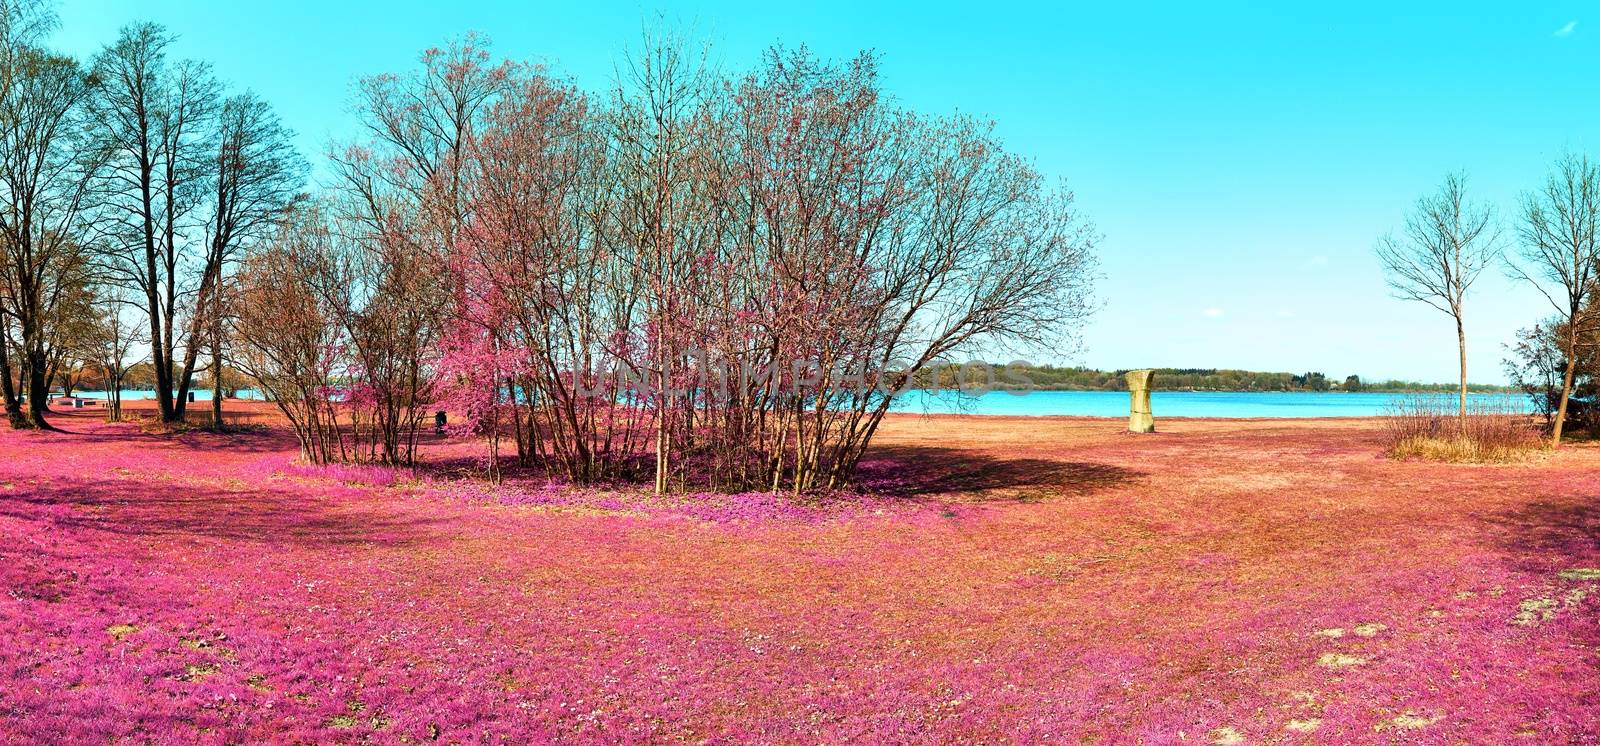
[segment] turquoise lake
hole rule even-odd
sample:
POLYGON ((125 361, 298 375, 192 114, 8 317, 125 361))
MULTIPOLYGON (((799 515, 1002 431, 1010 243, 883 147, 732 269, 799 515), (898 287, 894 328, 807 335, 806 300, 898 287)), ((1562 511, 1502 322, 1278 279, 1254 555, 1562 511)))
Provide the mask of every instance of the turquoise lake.
MULTIPOLYGON (((1411 394, 1315 392, 1219 392, 1155 391, 1151 396, 1155 417, 1263 418, 1284 417, 1366 417, 1383 415, 1395 402, 1422 397, 1435 399, 1448 408, 1456 406, 1454 394, 1411 394)), ((1023 416, 1071 416, 1126 417, 1130 398, 1125 391, 1041 391, 1018 394, 996 390, 979 395, 937 394, 914 389, 897 397, 891 411, 911 413, 1023 416)), ((1531 412, 1531 401, 1521 394, 1470 394, 1469 403, 1502 411, 1531 412)), ((122 392, 124 400, 150 399, 154 392, 130 390, 122 392)), ((241 398, 262 399, 261 393, 254 390, 240 391, 241 398)), ((104 392, 79 392, 83 398, 104 398, 104 392)), ((196 400, 209 400, 210 390, 198 390, 196 400)))
MULTIPOLYGON (((1159 390, 1152 393, 1152 407, 1155 417, 1267 418, 1296 417, 1366 417, 1382 415, 1394 403, 1423 396, 1436 399, 1453 409, 1456 395, 1318 392, 1200 392, 1159 390)), ((1117 391, 1038 391, 1019 394, 995 390, 979 395, 935 394, 919 390, 898 396, 891 411, 913 413, 1030 416, 1072 416, 1127 417, 1129 410, 1129 393, 1117 391)), ((1469 404, 1507 411, 1531 412, 1529 397, 1518 394, 1470 394, 1469 404)))

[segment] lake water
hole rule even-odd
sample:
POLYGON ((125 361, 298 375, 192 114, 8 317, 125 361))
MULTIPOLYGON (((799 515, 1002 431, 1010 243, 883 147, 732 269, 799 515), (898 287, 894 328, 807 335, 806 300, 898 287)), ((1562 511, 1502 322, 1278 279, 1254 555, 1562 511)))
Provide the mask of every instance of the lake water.
MULTIPOLYGON (((1455 407, 1455 394, 1413 394, 1313 392, 1201 392, 1157 390, 1151 394, 1155 417, 1263 418, 1286 417, 1366 417, 1383 415, 1393 403, 1423 396, 1436 399, 1447 408, 1455 407)), ((1129 408, 1129 394, 1121 391, 1040 391, 1018 394, 996 390, 980 395, 935 394, 915 389, 898 396, 891 411, 912 413, 1029 416, 1062 416, 1127 417, 1129 408)), ((1526 396, 1515 394, 1470 394, 1469 403, 1506 411, 1531 412, 1531 403, 1526 396)), ((155 392, 130 390, 122 392, 125 401, 152 399, 155 392)), ((262 400, 261 391, 249 389, 239 392, 240 398, 262 400)), ((89 399, 104 399, 105 392, 80 392, 76 395, 89 399)), ((210 390, 195 391, 197 401, 209 401, 210 390)))
MULTIPOLYGON (((1382 415, 1395 402, 1424 396, 1437 399, 1453 410, 1457 396, 1450 394, 1411 394, 1315 392, 1203 392, 1152 391, 1152 407, 1155 417, 1267 418, 1284 417, 1365 417, 1382 415)), ((1031 416, 1065 415, 1107 417, 1126 417, 1129 412, 1129 393, 1121 391, 1038 391, 1019 394, 995 390, 976 396, 910 391, 898 396, 891 411, 914 413, 1031 416)), ((1528 396, 1517 394, 1469 394, 1469 403, 1507 411, 1532 411, 1528 396)))

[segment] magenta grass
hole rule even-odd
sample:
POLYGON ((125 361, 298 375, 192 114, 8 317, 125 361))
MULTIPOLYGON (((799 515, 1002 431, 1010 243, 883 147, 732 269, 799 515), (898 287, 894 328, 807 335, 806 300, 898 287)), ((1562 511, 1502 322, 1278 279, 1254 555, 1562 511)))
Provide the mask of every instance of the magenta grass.
POLYGON ((1119 436, 1103 421, 1038 422, 1024 439, 1006 421, 894 420, 868 474, 885 495, 844 497, 805 506, 765 495, 650 498, 619 491, 578 492, 530 479, 490 489, 449 477, 289 467, 293 444, 281 434, 161 437, 65 417, 66 435, 0 433, 0 740, 139 743, 336 742, 813 742, 1086 740, 1092 742, 1592 741, 1600 731, 1600 492, 1600 449, 1576 448, 1521 466, 1455 466, 1385 461, 1373 424, 1186 422, 1150 439, 1119 436))

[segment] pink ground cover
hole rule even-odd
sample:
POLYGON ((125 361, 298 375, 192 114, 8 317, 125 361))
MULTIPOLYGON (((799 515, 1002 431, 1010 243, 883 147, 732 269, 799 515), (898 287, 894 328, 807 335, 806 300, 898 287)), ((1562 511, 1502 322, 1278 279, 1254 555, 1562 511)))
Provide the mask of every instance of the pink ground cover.
MULTIPOLYGON (((572 490, 527 476, 490 488, 447 470, 312 469, 292 464, 293 442, 282 433, 163 436, 62 416, 63 434, 0 433, 0 742, 164 743, 313 742, 1041 742, 1596 742, 1600 713, 1600 448, 1579 446, 1525 464, 1461 467, 1380 459, 1375 423, 1166 421, 1156 436, 1125 436, 1111 420, 894 419, 862 476, 868 492, 797 503, 770 495, 646 497, 620 489, 572 490)), ((472 448, 457 441, 427 446, 441 460, 472 448)))

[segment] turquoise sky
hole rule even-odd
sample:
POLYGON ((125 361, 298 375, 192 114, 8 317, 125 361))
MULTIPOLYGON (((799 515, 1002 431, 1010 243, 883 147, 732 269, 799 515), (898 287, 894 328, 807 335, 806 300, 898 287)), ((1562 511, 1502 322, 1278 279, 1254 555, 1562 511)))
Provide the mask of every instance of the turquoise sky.
MULTIPOLYGON (((177 54, 210 60, 222 78, 272 100, 312 157, 352 131, 348 92, 356 76, 411 67, 419 50, 471 29, 487 33, 502 56, 542 61, 593 90, 609 84, 616 57, 658 14, 712 42, 723 68, 741 72, 771 43, 805 44, 826 57, 844 57, 867 47, 882 53, 884 86, 905 104, 928 113, 963 111, 993 117, 1010 146, 1070 183, 1103 234, 1102 309, 1087 330, 1083 354, 1067 358, 1042 350, 1034 359, 1106 367, 1233 367, 1450 381, 1455 375, 1454 336, 1448 317, 1423 305, 1390 299, 1371 251, 1375 237, 1397 226, 1409 205, 1454 168, 1468 171, 1472 188, 1512 218, 1519 193, 1534 186, 1563 148, 1600 155, 1600 13, 1594 5, 1549 2, 1534 10, 1452 3, 1397 9, 1393 3, 1307 4, 1271 11, 1246 3, 1213 5, 930 3, 703 3, 509 2, 433 3, 340 1, 256 3, 65 0, 55 41, 62 50, 89 57, 130 20, 157 20, 179 35, 177 54)), ((1494 274, 1483 278, 1467 308, 1472 379, 1499 382, 1504 348, 1515 330, 1548 313, 1541 297, 1494 274)))

